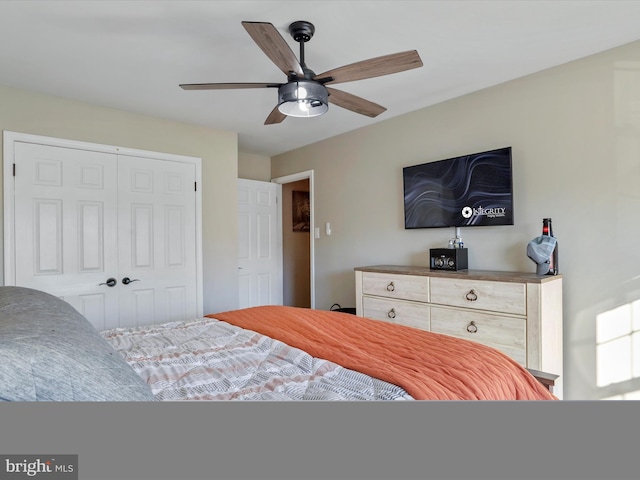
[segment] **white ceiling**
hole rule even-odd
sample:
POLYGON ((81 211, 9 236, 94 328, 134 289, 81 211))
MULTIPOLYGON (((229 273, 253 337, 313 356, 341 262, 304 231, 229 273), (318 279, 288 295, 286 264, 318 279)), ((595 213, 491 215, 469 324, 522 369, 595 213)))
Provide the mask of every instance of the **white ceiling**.
POLYGON ((527 1, 523 0, 483 1, 362 1, 19 1, 0 1, 0 84, 238 133, 240 151, 271 156, 380 121, 639 39, 640 1, 527 1), (340 84, 336 87, 387 107, 387 111, 374 119, 332 105, 324 116, 304 119, 288 118, 280 124, 265 126, 264 121, 277 101, 277 89, 185 91, 177 86, 182 83, 233 82, 285 82, 285 76, 260 50, 240 24, 244 20, 273 22, 297 56, 299 48, 287 32, 289 23, 303 19, 315 24, 315 35, 305 46, 306 65, 317 73, 381 55, 416 49, 424 62, 424 67, 387 76, 340 84))

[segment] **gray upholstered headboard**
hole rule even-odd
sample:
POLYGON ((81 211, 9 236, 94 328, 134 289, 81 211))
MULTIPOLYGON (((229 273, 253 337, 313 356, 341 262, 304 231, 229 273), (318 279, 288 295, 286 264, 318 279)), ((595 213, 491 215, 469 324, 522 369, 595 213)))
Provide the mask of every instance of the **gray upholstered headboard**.
POLYGON ((150 388, 127 363, 101 336, 85 317, 66 302, 50 294, 28 288, 7 286, 0 288, 0 401, 155 401, 150 388))

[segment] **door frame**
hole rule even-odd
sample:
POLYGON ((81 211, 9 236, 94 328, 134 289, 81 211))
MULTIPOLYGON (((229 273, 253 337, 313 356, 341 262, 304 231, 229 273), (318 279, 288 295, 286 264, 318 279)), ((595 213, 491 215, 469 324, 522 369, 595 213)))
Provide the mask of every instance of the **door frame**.
MULTIPOLYGON (((307 179, 309 182, 310 218, 310 242, 309 246, 310 254, 310 308, 315 310, 315 255, 314 251, 315 237, 315 231, 314 212, 315 208, 314 201, 314 170, 308 170, 288 175, 274 178, 270 181, 279 184, 285 184, 307 179)), ((280 208, 278 213, 280 217, 280 224, 282 224, 281 218, 282 214, 282 209, 280 208)))
POLYGON ((14 198, 15 194, 14 173, 15 144, 19 142, 61 147, 120 155, 124 155, 193 164, 195 169, 196 185, 195 213, 196 217, 195 233, 196 251, 196 291, 197 313, 198 317, 203 316, 203 273, 202 250, 202 183, 201 158, 101 144, 30 134, 8 131, 3 131, 3 199, 4 255, 3 261, 0 267, 3 271, 4 285, 15 285, 16 266, 15 261, 15 252, 16 244, 14 227, 15 219, 15 207, 14 198))

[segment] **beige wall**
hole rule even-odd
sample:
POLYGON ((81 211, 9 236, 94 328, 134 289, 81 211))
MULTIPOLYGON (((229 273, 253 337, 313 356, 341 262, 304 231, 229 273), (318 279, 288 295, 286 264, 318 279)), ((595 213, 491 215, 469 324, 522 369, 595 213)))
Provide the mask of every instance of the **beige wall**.
POLYGON ((271 161, 270 157, 261 155, 241 152, 238 152, 238 178, 262 181, 271 181, 271 161))
MULTIPOLYGON (((272 158, 272 175, 276 177, 310 169, 315 171, 315 225, 332 224, 332 236, 323 235, 315 242, 316 300, 318 308, 328 308, 333 301, 352 306, 355 292, 353 267, 384 263, 428 266, 428 248, 444 247, 454 231, 450 229, 404 230, 401 167, 509 145, 513 146, 515 226, 462 228, 462 235, 468 250, 471 269, 534 271, 534 265, 526 256, 526 243, 541 232, 542 217, 553 217, 554 231, 559 240, 560 268, 564 278, 565 399, 593 399, 640 390, 640 380, 620 373, 618 385, 598 386, 598 368, 614 357, 597 349, 596 327, 607 314, 609 326, 617 322, 611 312, 619 313, 628 326, 635 305, 636 329, 640 326, 640 252, 637 246, 640 233, 640 43, 634 43, 377 124, 272 158)), ((627 334, 612 351, 625 355, 629 351, 627 334)), ((615 371, 629 371, 631 360, 625 357, 615 363, 615 371)))
POLYGON ((238 307, 237 281, 233 280, 237 274, 237 217, 234 201, 229 205, 229 198, 236 199, 237 157, 237 134, 154 118, 4 87, 0 87, 0 130, 4 130, 161 152, 198 157, 202 158, 203 248, 203 270, 204 310, 205 314, 238 307))

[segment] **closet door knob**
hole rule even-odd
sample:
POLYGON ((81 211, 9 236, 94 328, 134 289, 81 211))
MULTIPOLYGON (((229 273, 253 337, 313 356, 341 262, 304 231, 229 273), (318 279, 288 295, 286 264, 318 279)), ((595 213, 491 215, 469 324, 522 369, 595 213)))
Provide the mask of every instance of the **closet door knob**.
POLYGON ((117 281, 114 277, 107 279, 107 281, 103 283, 100 283, 99 286, 106 285, 109 287, 114 287, 117 283, 117 281))
POLYGON ((125 277, 122 279, 122 283, 125 285, 129 285, 128 284, 133 282, 140 281, 139 279, 130 279, 129 277, 125 277))

